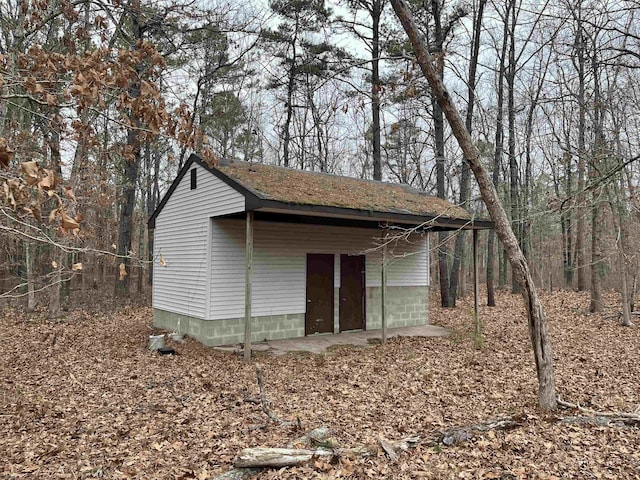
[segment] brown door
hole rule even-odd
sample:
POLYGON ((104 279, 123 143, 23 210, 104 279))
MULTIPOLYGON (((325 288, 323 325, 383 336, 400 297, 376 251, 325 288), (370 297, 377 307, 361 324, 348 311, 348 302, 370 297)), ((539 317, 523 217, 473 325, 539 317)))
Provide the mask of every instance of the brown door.
POLYGON ((340 292, 339 319, 340 331, 360 329, 365 329, 365 256, 353 256, 341 254, 340 273, 341 281, 340 292))
POLYGON ((308 335, 316 333, 333 333, 334 313, 334 254, 307 254, 306 295, 306 300, 305 333, 308 335))

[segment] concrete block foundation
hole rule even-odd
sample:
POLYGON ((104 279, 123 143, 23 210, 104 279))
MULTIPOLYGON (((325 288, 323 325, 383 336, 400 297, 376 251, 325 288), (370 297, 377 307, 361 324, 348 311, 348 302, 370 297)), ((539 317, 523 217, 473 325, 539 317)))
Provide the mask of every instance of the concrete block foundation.
MULTIPOLYGON (((216 320, 205 320, 154 308, 154 326, 168 330, 186 334, 208 346, 231 345, 244 342, 244 318, 240 318, 216 320)), ((260 342, 266 340, 271 340, 304 337, 304 314, 286 314, 269 316, 252 317, 252 342, 260 342)))
MULTIPOLYGON (((154 326, 187 335, 198 340, 208 346, 232 345, 244 342, 244 318, 237 318, 217 320, 207 320, 154 308, 154 326)), ((429 322, 429 286, 418 287, 387 287, 387 328, 427 325, 429 322)), ((252 317, 252 342, 304 337, 305 333, 305 313, 299 313, 252 317)), ((366 330, 381 329, 381 287, 366 287, 366 330)), ((339 330, 339 314, 338 289, 336 289, 334 309, 334 332, 339 330)))
MULTIPOLYGON (((386 315, 388 328, 415 326, 425 325, 429 323, 429 286, 407 287, 387 287, 386 315)), ((366 318, 367 330, 382 329, 381 307, 381 287, 367 287, 366 298, 366 318)))

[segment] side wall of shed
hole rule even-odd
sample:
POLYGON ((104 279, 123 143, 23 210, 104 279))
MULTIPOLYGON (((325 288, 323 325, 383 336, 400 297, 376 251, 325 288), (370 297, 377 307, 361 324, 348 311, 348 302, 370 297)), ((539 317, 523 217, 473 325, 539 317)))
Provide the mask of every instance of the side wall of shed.
POLYGON ((183 315, 187 318, 206 319, 209 287, 207 276, 209 257, 208 253, 209 245, 211 217, 245 211, 245 197, 198 165, 193 165, 196 172, 196 188, 191 190, 190 171, 184 176, 156 219, 154 237, 153 309, 183 315))

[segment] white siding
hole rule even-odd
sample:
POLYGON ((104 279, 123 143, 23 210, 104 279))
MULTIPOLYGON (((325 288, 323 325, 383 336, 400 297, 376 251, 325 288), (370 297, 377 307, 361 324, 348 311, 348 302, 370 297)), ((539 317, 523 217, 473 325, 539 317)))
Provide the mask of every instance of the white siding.
MULTIPOLYGON (((371 229, 267 222, 256 221, 254 229, 254 255, 252 289, 252 316, 261 316, 304 313, 306 308, 306 253, 361 254, 369 249, 374 249, 380 232, 371 229)), ((213 221, 211 245, 211 294, 210 319, 238 318, 244 316, 244 287, 245 223, 237 220, 219 219, 213 221)), ((412 241, 390 246, 389 251, 395 257, 389 267, 388 282, 389 286, 424 286, 429 284, 428 268, 427 241, 425 236, 416 236, 412 241)), ((380 251, 372 251, 366 255, 366 285, 370 287, 380 286, 380 251)), ((340 286, 339 259, 336 259, 335 286, 340 286)))
POLYGON ((245 203, 244 196, 198 165, 193 165, 197 172, 197 189, 190 190, 190 172, 185 175, 156 219, 154 238, 153 303, 154 308, 206 319, 206 296, 208 288, 207 274, 209 229, 210 217, 245 211, 245 203), (160 266, 160 256, 166 262, 166 266, 160 266))
MULTIPOLYGON (((388 267, 387 284, 390 286, 425 286, 429 285, 429 272, 428 263, 429 259, 428 250, 428 239, 427 235, 412 235, 408 240, 404 240, 392 243, 388 247, 388 267)), ((375 284, 368 284, 368 286, 381 286, 381 278, 379 274, 375 280, 375 284)), ((381 270, 378 268, 377 273, 381 270)))

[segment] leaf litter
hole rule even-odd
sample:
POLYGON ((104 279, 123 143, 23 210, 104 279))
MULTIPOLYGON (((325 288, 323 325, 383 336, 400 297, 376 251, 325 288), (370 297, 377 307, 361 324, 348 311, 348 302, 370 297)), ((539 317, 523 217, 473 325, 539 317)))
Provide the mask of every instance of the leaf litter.
MULTIPOLYGON (((373 458, 345 457, 333 462, 319 459, 301 467, 263 470, 256 478, 488 478, 640 478, 640 428, 565 424, 557 417, 577 414, 566 410, 550 416, 536 408, 537 384, 521 297, 502 292, 496 308, 481 307, 485 336, 480 347, 472 338, 472 299, 462 299, 457 309, 441 309, 432 302, 431 321, 454 332, 447 338, 398 338, 369 348, 339 347, 323 355, 293 353, 281 357, 261 356, 265 394, 275 415, 293 423, 284 425, 270 421, 259 406, 254 362, 248 364, 236 355, 212 350, 191 339, 173 346, 179 355, 162 357, 146 349, 152 315, 151 308, 126 306, 109 313, 74 310, 61 322, 8 310, 1 319, 3 359, 0 366, 0 478, 80 478, 209 479, 228 471, 240 449, 259 446, 282 447, 316 427, 328 426, 334 434, 325 444, 342 447, 377 446, 380 438, 393 442, 414 434, 430 434, 507 415, 526 420, 515 430, 479 432, 461 444, 432 446, 420 445, 390 461, 381 447, 373 458)), ((624 328, 606 315, 587 315, 583 310, 588 303, 587 294, 562 291, 543 295, 553 340, 557 388, 562 398, 596 410, 632 412, 640 407, 640 334, 638 328, 624 328)), ((607 295, 609 308, 616 309, 617 295, 607 295)))

